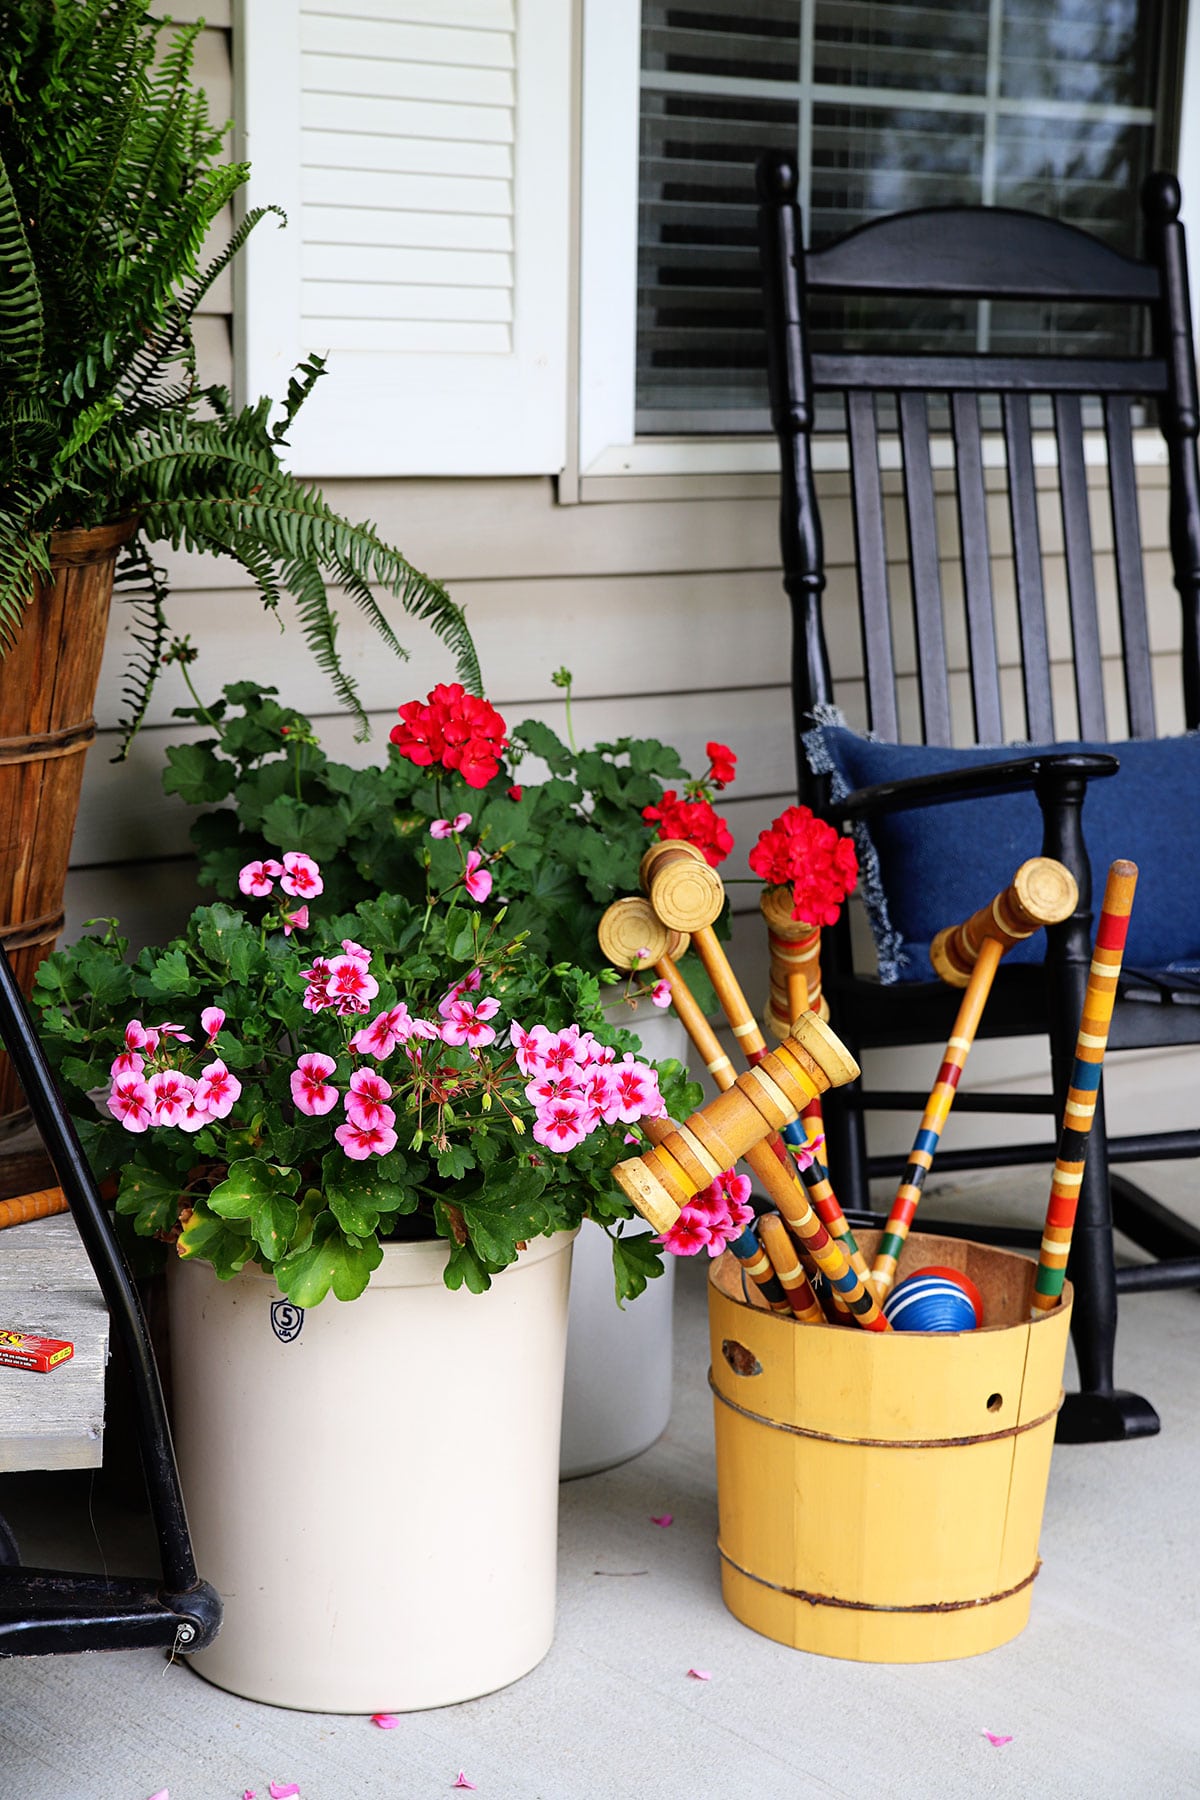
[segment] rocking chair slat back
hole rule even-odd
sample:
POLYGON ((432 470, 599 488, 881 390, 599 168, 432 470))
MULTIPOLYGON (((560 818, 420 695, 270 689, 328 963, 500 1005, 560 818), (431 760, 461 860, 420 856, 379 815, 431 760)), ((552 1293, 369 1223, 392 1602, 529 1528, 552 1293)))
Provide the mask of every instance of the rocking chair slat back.
POLYGON ((1110 472, 1109 494, 1113 535, 1113 555, 1124 655, 1123 666, 1128 724, 1131 737, 1149 739, 1157 733, 1151 669, 1141 537, 1132 436, 1132 405, 1128 396, 1110 396, 1105 403, 1106 450, 1110 472))
POLYGON ((978 398, 974 395, 954 394, 950 403, 956 474, 956 488, 975 737, 982 743, 1001 742, 1003 734, 1001 702, 992 591, 991 559, 978 398))
POLYGON ((1081 409, 1078 395, 1057 395, 1054 402, 1055 431, 1077 698, 1080 735, 1099 741, 1107 737, 1092 537, 1089 517, 1081 409))

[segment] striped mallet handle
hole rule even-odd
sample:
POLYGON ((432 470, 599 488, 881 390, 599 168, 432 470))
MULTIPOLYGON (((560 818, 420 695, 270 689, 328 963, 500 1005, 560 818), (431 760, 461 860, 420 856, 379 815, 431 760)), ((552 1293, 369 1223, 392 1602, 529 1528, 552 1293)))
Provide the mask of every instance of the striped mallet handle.
MULTIPOLYGON (((750 1065, 759 1065, 767 1054, 766 1042, 712 926, 724 903, 724 884, 693 844, 665 840, 652 846, 641 859, 640 877, 656 915, 669 927, 688 931, 740 1048, 750 1065)), ((817 1215, 835 1236, 842 1214, 826 1178, 820 1197, 826 1209, 817 1215)), ((796 1148, 805 1148, 808 1140, 802 1126, 796 1124, 783 1130, 783 1137, 796 1148)), ((868 1278, 867 1264, 855 1244, 852 1254, 848 1245, 846 1251, 861 1280, 868 1278)), ((835 1305, 840 1289, 833 1283, 835 1305)))
POLYGON ((965 988, 984 942, 989 939, 999 941, 1005 951, 1033 934, 1044 925, 1061 922, 1070 916, 1078 902, 1078 888, 1073 876, 1063 864, 1049 857, 1037 857, 1022 863, 1009 887, 960 925, 941 930, 932 941, 929 954, 936 973, 951 986, 965 988))
POLYGON ((801 1265, 796 1246, 782 1219, 776 1214, 767 1214, 759 1219, 757 1228, 764 1252, 797 1318, 806 1323, 825 1324, 825 1316, 801 1265))
MULTIPOLYGON (((864 1277, 869 1273, 865 1258, 858 1246, 831 1184, 825 1159, 811 1150, 812 1142, 824 1132, 821 1104, 818 1098, 806 1108, 801 1116, 810 1153, 814 1158, 804 1181, 819 1216, 833 1235, 840 1239, 853 1265, 864 1277)), ((793 1019, 798 1019, 807 1008, 803 974, 793 974, 788 977, 789 1008, 793 1019)), ((785 1133, 788 1142, 800 1143, 785 1133)))
POLYGON ((790 977, 799 973, 805 981, 809 1006, 825 1020, 829 1019, 829 1009, 822 992, 820 961, 821 928, 792 918, 791 888, 780 886, 764 890, 760 899, 760 908, 767 926, 769 958, 768 995, 765 1010, 765 1023, 775 1037, 786 1036, 792 1019, 788 991, 790 977))
POLYGON ((1001 959, 1007 949, 1042 925, 1062 922, 1074 909, 1078 895, 1074 879, 1062 865, 1041 857, 1033 863, 1050 865, 1036 880, 1022 880, 1033 865, 1023 864, 1010 888, 961 926, 939 934, 934 944, 955 945, 954 954, 972 959, 962 1000, 883 1233, 879 1242, 872 1270, 872 1284, 881 1301, 895 1282, 898 1261, 941 1137, 1001 959), (1018 904, 1023 920, 1036 915, 1036 922, 1014 931, 1018 904), (998 935, 982 933, 981 921, 995 920, 998 935))
POLYGON ((1136 864, 1120 859, 1110 866, 1103 898, 1053 1172, 1051 1190, 1032 1299, 1032 1317, 1055 1308, 1061 1297, 1089 1140, 1096 1109, 1102 1069, 1138 874, 1136 864))
MULTIPOLYGON (((735 1069, 674 961, 674 955, 688 946, 687 935, 674 932, 662 924, 644 895, 619 899, 608 908, 599 923, 598 936, 602 952, 616 967, 631 968, 653 956, 655 972, 669 983, 674 1009, 717 1087, 723 1092, 735 1084, 735 1069)), ((753 1261, 762 1255, 761 1247, 749 1226, 739 1239, 729 1246, 740 1259, 753 1261)), ((793 1165, 780 1143, 778 1155, 795 1181, 793 1165)), ((808 1272, 811 1277, 817 1266, 810 1260, 808 1272)), ((779 1145, 777 1134, 768 1141, 779 1145)), ((809 1296, 816 1303, 810 1287, 809 1296)))

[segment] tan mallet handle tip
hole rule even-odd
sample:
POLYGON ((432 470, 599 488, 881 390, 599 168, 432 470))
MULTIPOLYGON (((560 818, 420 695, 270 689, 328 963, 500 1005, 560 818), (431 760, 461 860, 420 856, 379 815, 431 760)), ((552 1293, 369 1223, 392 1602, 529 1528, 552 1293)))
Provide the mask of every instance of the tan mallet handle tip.
POLYGON ((633 1206, 648 1222, 657 1233, 666 1233, 678 1218, 681 1209, 664 1191, 662 1185, 650 1172, 640 1157, 632 1157, 615 1165, 612 1171, 615 1180, 633 1206))
POLYGON ((820 1067, 828 1077, 830 1087, 839 1087, 856 1079, 861 1071, 858 1063, 835 1033, 813 1012, 805 1012, 793 1025, 790 1035, 820 1067))

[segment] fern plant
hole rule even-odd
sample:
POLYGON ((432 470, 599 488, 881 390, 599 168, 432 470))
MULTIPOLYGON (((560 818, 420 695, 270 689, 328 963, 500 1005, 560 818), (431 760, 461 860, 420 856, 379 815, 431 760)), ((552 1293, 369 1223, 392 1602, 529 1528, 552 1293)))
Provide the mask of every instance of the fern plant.
POLYGON ((288 430, 325 365, 314 355, 294 373, 277 417, 270 398, 235 410, 225 389, 200 384, 192 326, 201 299, 272 207, 249 210, 222 253, 202 267, 203 243, 222 209, 248 179, 248 165, 222 161, 226 131, 209 122, 205 95, 191 85, 198 24, 178 27, 150 16, 150 0, 0 0, 0 655, 15 639, 32 586, 49 570, 51 533, 132 518, 137 525, 117 567, 116 592, 134 609, 133 650, 126 683, 123 753, 140 724, 167 642, 167 581, 153 554, 156 543, 232 557, 250 575, 268 609, 292 596, 307 644, 365 735, 367 719, 355 686, 339 660, 330 586, 345 591, 396 655, 405 655, 373 591, 382 588, 410 615, 428 621, 456 656, 459 678, 475 693, 483 687, 466 619, 442 586, 417 571, 369 525, 349 522, 284 467, 288 430))

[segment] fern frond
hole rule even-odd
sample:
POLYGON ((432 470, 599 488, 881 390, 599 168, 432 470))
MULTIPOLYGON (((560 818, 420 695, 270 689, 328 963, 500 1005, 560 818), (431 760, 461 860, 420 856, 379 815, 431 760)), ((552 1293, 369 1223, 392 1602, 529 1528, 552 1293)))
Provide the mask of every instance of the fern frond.
POLYGON ((356 685, 341 663, 336 650, 337 620, 329 604, 328 595, 320 569, 310 560, 298 558, 284 564, 283 573, 285 582, 296 601, 304 638, 316 663, 328 677, 340 703, 357 721, 356 740, 362 742, 370 736, 370 722, 356 685))
POLYGON ((36 581, 50 574, 49 534, 30 533, 26 528, 26 519, 18 512, 6 512, 0 513, 0 651, 8 651, 14 643, 36 581))
POLYGON ((140 530, 124 548, 114 576, 114 595, 128 605, 135 616, 129 634, 135 647, 129 659, 122 688, 122 702, 127 714, 119 723, 121 741, 112 761, 125 761, 133 739, 142 724, 167 645, 169 630, 164 608, 169 593, 166 572, 155 564, 140 530))
POLYGON ((40 285, 16 197, 3 160, 0 156, 0 266, 5 271, 0 293, 0 367, 6 366, 6 378, 13 383, 30 383, 36 379, 43 357, 44 325, 40 285))

